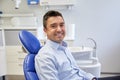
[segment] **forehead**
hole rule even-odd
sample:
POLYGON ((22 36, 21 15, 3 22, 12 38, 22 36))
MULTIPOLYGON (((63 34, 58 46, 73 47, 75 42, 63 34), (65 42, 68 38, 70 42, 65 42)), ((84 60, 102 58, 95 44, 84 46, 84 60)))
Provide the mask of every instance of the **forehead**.
POLYGON ((52 16, 54 17, 49 17, 47 21, 48 24, 51 23, 49 24, 56 23, 64 22, 64 19, 60 16, 52 16))

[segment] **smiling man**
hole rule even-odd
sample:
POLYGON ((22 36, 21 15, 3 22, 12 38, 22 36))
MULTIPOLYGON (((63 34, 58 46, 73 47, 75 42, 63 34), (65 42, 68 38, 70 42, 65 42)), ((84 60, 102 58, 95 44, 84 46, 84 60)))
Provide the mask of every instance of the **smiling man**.
POLYGON ((98 80, 92 74, 84 72, 84 71, 80 69, 78 65, 76 64, 75 60, 72 55, 70 51, 68 50, 67 45, 63 40, 65 36, 66 32, 65 27, 65 22, 61 13, 57 11, 55 11, 51 10, 53 11, 49 11, 44 15, 43 19, 43 23, 44 29, 43 29, 47 36, 47 40, 45 45, 42 47, 38 53, 35 58, 35 68, 38 76, 40 80, 98 80))
POLYGON ((60 16, 54 16, 56 17, 52 16, 54 17, 48 17, 50 18, 46 21, 45 22, 45 26, 44 24, 45 28, 44 26, 44 31, 47 35, 47 38, 50 40, 54 41, 58 43, 61 43, 63 39, 65 36, 65 24, 63 18, 60 16), (47 25, 46 26, 46 24, 47 24, 47 25))

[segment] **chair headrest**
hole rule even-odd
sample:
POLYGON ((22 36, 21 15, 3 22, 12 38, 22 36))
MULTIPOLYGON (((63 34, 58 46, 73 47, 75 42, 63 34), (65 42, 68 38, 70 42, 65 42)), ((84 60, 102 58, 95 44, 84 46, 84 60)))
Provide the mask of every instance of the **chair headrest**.
POLYGON ((39 40, 30 32, 29 32, 26 30, 22 30, 21 32, 20 30, 19 37, 21 42, 28 52, 32 54, 37 54, 38 52, 41 47, 39 40))

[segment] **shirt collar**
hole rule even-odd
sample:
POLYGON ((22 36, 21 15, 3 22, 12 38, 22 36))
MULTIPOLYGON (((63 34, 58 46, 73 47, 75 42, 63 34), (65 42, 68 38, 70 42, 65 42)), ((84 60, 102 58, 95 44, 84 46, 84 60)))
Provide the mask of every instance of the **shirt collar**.
POLYGON ((51 40, 48 39, 46 42, 46 44, 47 44, 54 48, 55 49, 62 49, 67 47, 67 43, 63 41, 62 40, 62 44, 60 44, 51 40))

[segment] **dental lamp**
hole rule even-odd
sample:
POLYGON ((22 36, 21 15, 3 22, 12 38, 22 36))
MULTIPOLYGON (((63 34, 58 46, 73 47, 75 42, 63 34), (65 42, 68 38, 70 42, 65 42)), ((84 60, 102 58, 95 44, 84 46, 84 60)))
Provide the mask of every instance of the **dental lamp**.
POLYGON ((19 9, 19 6, 21 2, 21 0, 13 0, 11 1, 15 1, 15 9, 19 9))

